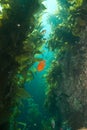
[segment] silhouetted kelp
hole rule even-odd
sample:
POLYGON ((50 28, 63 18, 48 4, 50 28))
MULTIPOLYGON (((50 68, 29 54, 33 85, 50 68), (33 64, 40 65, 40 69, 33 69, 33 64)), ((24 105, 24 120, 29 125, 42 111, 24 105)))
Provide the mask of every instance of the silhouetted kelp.
MULTIPOLYGON (((12 121, 12 117, 14 118, 16 113, 13 108, 17 107, 16 101, 17 102, 18 102, 17 98, 23 96, 23 94, 28 97, 28 95, 23 88, 23 84, 25 80, 21 80, 19 83, 19 79, 18 74, 20 74, 20 78, 23 75, 22 70, 23 72, 25 71, 31 66, 34 61, 32 61, 35 53, 32 51, 37 52, 37 49, 32 47, 32 49, 31 50, 32 43, 29 43, 30 50, 29 48, 28 51, 26 45, 24 45, 24 42, 28 34, 32 33, 33 30, 35 25, 35 21, 34 14, 39 7, 39 2, 35 0, 30 1, 28 0, 23 0, 25 1, 19 0, 1 0, 0 3, 3 9, 2 10, 0 13, 0 127, 1 125, 0 129, 4 130, 8 130, 9 129, 9 125, 8 124, 10 120, 10 116, 12 121), (26 62, 26 66, 25 64, 26 62)), ((15 129, 17 128, 12 128, 15 129)))
MULTIPOLYGON (((68 17, 66 21, 62 21, 62 23, 57 25, 54 36, 50 38, 49 43, 48 45, 51 50, 55 50, 56 54, 56 57, 51 66, 47 76, 47 80, 49 85, 48 88, 48 92, 46 92, 46 96, 47 96, 45 103, 46 107, 51 115, 55 115, 58 122, 58 116, 56 117, 56 115, 60 113, 60 119, 62 123, 61 126, 62 126, 63 122, 67 122, 68 125, 71 126, 72 130, 76 130, 82 127, 86 127, 87 123, 86 114, 87 116, 87 109, 86 111, 87 104, 86 100, 87 94, 87 90, 86 86, 87 82, 85 79, 87 77, 86 68, 87 70, 86 64, 87 64, 86 60, 87 60, 86 56, 87 54, 86 50, 87 48, 86 43, 87 27, 87 21, 85 16, 87 15, 87 11, 85 7, 87 6, 87 2, 82 0, 80 1, 74 1, 74 5, 72 4, 70 5, 68 17), (81 14, 83 9, 85 10, 85 13, 81 14)), ((73 1, 68 1, 71 2, 73 1)), ((66 124, 65 127, 66 129, 66 124)))

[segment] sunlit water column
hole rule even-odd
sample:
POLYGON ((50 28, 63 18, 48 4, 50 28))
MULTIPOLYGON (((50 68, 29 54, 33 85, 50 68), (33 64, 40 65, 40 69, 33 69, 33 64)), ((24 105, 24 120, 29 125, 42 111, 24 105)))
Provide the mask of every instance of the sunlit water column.
MULTIPOLYGON (((58 6, 59 6, 57 1, 55 0, 46 0, 41 3, 47 8, 42 12, 41 26, 43 27, 41 31, 46 30, 46 31, 43 36, 43 38, 45 38, 46 39, 46 44, 43 45, 41 49, 43 53, 44 54, 39 55, 38 57, 42 58, 46 61, 46 65, 44 70, 40 72, 36 71, 38 72, 33 76, 35 76, 34 78, 29 85, 26 84, 26 88, 31 94, 36 102, 37 103, 39 104, 40 108, 41 108, 42 103, 43 105, 45 94, 45 89, 47 86, 45 77, 42 76, 44 75, 48 72, 47 71, 50 67, 52 63, 52 59, 53 61, 55 57, 54 54, 54 52, 49 50, 47 46, 48 43, 47 44, 47 40, 48 42, 50 38, 52 36, 54 28, 53 30, 52 25, 49 20, 50 16, 56 15, 56 12, 57 14, 59 10, 58 6), (30 87, 27 87, 28 85, 30 87)), ((37 67, 37 63, 36 63, 31 67, 35 67, 35 68, 37 67)))
MULTIPOLYGON (((45 6, 46 9, 42 12, 42 16, 41 25, 43 27, 41 31, 46 30, 46 32, 44 34, 43 38, 45 38, 48 42, 49 40, 52 36, 54 36, 54 32, 56 27, 54 26, 57 26, 52 24, 55 23, 53 24, 57 23, 56 24, 59 22, 58 13, 60 12, 61 8, 60 3, 59 5, 58 0, 45 0, 41 3, 45 6)), ((45 55, 48 54, 46 55, 52 59, 53 57, 54 59, 54 52, 53 52, 47 48, 47 44, 49 43, 47 43, 42 46, 42 50, 45 51, 45 55)), ((47 60, 48 62, 48 59, 47 60)))
POLYGON ((51 15, 55 15, 58 11, 58 2, 55 0, 46 0, 41 3, 46 7, 46 8, 44 12, 43 11, 42 20, 42 26, 45 28, 42 28, 46 30, 46 32, 44 36, 45 38, 49 38, 50 35, 52 31, 52 27, 50 21, 49 23, 49 19, 51 15))

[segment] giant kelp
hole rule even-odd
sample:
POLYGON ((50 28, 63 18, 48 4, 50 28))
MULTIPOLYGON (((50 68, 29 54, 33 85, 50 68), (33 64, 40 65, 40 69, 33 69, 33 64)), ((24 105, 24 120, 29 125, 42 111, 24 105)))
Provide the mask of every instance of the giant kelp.
POLYGON ((0 113, 1 117, 0 118, 0 122, 1 126, 0 129, 9 129, 7 125, 3 125, 4 123, 9 121, 10 117, 14 111, 14 109, 10 109, 14 107, 15 107, 17 99, 16 101, 15 98, 17 98, 21 96, 20 94, 26 93, 26 94, 23 95, 27 95, 28 94, 20 87, 23 87, 24 80, 19 80, 18 73, 22 78, 21 73, 24 69, 25 70, 32 64, 33 54, 34 56, 33 50, 37 52, 37 50, 31 46, 33 46, 33 43, 27 42, 30 44, 28 45, 30 49, 27 50, 27 45, 24 44, 24 42, 28 34, 30 34, 33 30, 35 24, 34 22, 35 20, 33 15, 35 12, 37 8, 38 10, 39 5, 38 1, 34 0, 30 1, 26 0, 25 1, 19 0, 1 0, 0 3, 1 7, 2 5, 2 10, 0 13, 0 113), (27 63, 26 64, 26 65, 23 64, 27 63))
POLYGON ((86 127, 87 123, 86 115, 87 111, 86 110, 87 104, 86 99, 87 95, 87 91, 86 84, 87 84, 86 79, 87 75, 86 70, 87 69, 86 64, 87 59, 86 54, 87 56, 86 51, 87 48, 86 43, 87 45, 86 39, 87 31, 86 24, 87 26, 86 17, 85 17, 87 14, 86 8, 87 2, 82 2, 78 4, 78 2, 77 0, 76 4, 74 0, 74 7, 72 3, 72 6, 73 10, 69 9, 68 11, 70 12, 67 18, 67 21, 62 21, 62 23, 58 25, 58 26, 55 31, 55 35, 50 39, 49 44, 49 48, 56 51, 56 58, 52 64, 52 66, 50 70, 49 71, 49 75, 48 73, 47 78, 49 85, 49 87, 46 100, 46 108, 47 106, 48 110, 52 110, 51 113, 60 113, 61 113, 62 122, 67 121, 70 126, 71 126, 73 130, 76 130, 81 127, 84 126, 86 127))
POLYGON ((31 129, 36 130, 36 129, 40 130, 42 126, 41 123, 41 121, 42 117, 37 104, 36 104, 32 98, 25 100, 23 100, 24 105, 26 105, 26 111, 24 111, 24 107, 25 108, 23 105, 22 109, 20 105, 19 107, 21 111, 21 114, 16 121, 16 119, 15 118, 16 125, 17 123, 17 128, 22 128, 23 130, 23 125, 25 125, 25 129, 31 129))

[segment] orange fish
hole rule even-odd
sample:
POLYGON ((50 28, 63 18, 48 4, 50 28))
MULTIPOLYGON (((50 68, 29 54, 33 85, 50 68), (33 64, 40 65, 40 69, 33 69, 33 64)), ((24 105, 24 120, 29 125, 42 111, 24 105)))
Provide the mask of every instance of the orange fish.
POLYGON ((45 65, 45 60, 41 60, 43 61, 40 61, 37 67, 38 72, 39 71, 42 71, 44 69, 45 65))

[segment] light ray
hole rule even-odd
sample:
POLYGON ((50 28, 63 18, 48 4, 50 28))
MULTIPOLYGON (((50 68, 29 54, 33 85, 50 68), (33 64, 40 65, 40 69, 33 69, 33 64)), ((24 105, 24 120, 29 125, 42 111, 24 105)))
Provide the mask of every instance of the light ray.
POLYGON ((50 14, 55 14, 58 10, 58 2, 55 0, 45 0, 47 1, 43 1, 42 4, 46 7, 46 11, 50 14))

